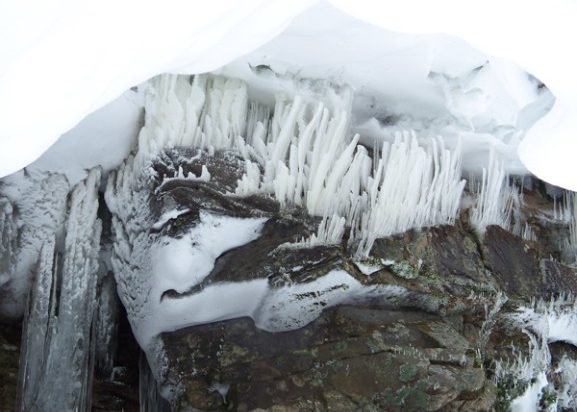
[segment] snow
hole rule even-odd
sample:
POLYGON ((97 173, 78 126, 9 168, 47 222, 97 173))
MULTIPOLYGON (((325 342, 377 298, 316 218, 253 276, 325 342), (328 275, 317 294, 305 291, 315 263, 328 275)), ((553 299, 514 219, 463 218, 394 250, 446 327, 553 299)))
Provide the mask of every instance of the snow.
POLYGON ((191 210, 189 209, 185 209, 179 210, 175 209, 166 212, 162 214, 158 220, 152 225, 151 229, 157 231, 158 231, 166 224, 170 221, 177 218, 183 214, 187 213, 191 210))
POLYGON ((528 328, 536 332, 550 343, 561 341, 565 342, 577 347, 577 304, 574 300, 565 298, 559 298, 548 302, 540 301, 534 304, 533 307, 520 307, 518 313, 515 317, 516 321, 528 328))
POLYGON ((169 290, 173 290, 179 293, 183 293, 201 283, 211 272, 218 257, 228 250, 238 247, 258 238, 266 218, 244 219, 212 214, 202 211, 200 215, 200 221, 194 228, 180 238, 164 238, 154 245, 151 251, 152 259, 153 294, 155 299, 161 300, 162 292, 169 290))
POLYGON ((76 127, 64 134, 37 160, 28 166, 27 170, 33 170, 55 172, 65 175, 72 186, 85 178, 89 169, 99 166, 106 172, 118 166, 130 153, 135 148, 137 135, 142 125, 144 98, 144 86, 136 90, 128 90, 115 100, 85 117, 76 127))
MULTIPOLYGON (((556 0, 553 6, 541 7, 514 2, 475 6, 474 13, 457 2, 446 0, 446 7, 415 0, 387 5, 364 1, 332 0, 345 14, 322 1, 295 19, 283 33, 290 20, 316 2, 308 0, 294 2, 246 0, 239 2, 220 0, 199 8, 182 0, 171 0, 158 8, 154 2, 123 2, 122 7, 111 1, 74 3, 52 0, 47 13, 45 3, 26 6, 26 11, 15 1, 4 2, 0 11, 3 38, 13 39, 0 48, 0 138, 3 142, 0 175, 8 174, 31 162, 57 138, 91 112, 120 96, 123 91, 161 72, 198 73, 223 67, 220 72, 247 80, 258 96, 268 102, 277 90, 294 95, 300 92, 284 78, 297 73, 300 78, 323 79, 353 87, 353 127, 384 114, 403 114, 413 129, 434 136, 443 122, 452 124, 455 134, 468 133, 472 141, 482 141, 482 147, 468 147, 468 138, 463 145, 466 166, 488 156, 487 144, 507 154, 507 171, 526 172, 515 152, 523 133, 553 104, 549 93, 539 93, 526 72, 501 57, 508 57, 546 83, 558 99, 552 113, 537 123, 529 132, 520 149, 521 158, 538 176, 571 189, 570 154, 575 122, 571 114, 575 104, 574 62, 563 58, 564 64, 556 64, 572 34, 575 8, 571 3, 556 0), (510 36, 510 21, 516 21, 515 32, 522 36, 510 36), (547 31, 533 29, 547 21, 547 31), (522 9, 524 17, 511 19, 522 9), (42 67, 43 76, 36 76, 37 67, 42 67), (493 22, 489 33, 485 21, 493 22), (137 8, 139 19, 132 18, 137 8)), ((111 128, 111 132, 85 123, 38 166, 54 169, 68 163, 79 181, 81 170, 95 165, 118 164, 118 158, 131 147, 137 110, 113 104, 98 115, 100 119, 111 117, 112 122, 97 122, 111 128), (77 165, 59 159, 71 157, 72 147, 91 147, 89 159, 81 158, 77 165), (118 135, 119 151, 104 151, 113 135, 118 135), (117 112, 127 110, 126 125, 115 128, 117 112), (70 144, 80 133, 91 144, 70 144)), ((394 140, 391 133, 380 132, 378 139, 394 140)))
POLYGON ((115 99, 128 89, 164 71, 196 73, 212 70, 261 45, 283 30, 294 16, 311 4, 311 0, 284 1, 280 0, 218 0, 200 5, 185 0, 143 1, 130 0, 119 3, 111 0, 97 1, 36 0, 23 4, 15 0, 9 0, 0 4, 0 39, 11 39, 0 44, 0 138, 3 150, 0 159, 0 176, 12 173, 37 159, 57 138, 80 122, 85 116, 115 99))
POLYGON ((511 320, 527 335, 529 342, 528 359, 519 357, 512 363, 506 364, 496 361, 496 374, 497 380, 507 374, 511 374, 514 379, 527 382, 528 386, 522 394, 511 402, 511 410, 520 412, 540 410, 539 402, 545 388, 556 393, 557 401, 549 410, 557 410, 558 406, 570 408, 575 406, 577 390, 577 362, 573 359, 565 357, 560 360, 557 368, 552 371, 552 357, 548 344, 561 341, 577 347, 577 305, 573 297, 561 297, 548 301, 539 300, 531 305, 519 307, 516 313, 510 316, 511 320), (553 375, 554 386, 550 384, 548 379, 553 375))
MULTIPOLYGON (((573 165, 572 155, 577 147, 577 118, 575 114, 577 107, 577 59, 566 51, 573 49, 573 39, 577 38, 577 28, 574 24, 577 13, 577 2, 558 0, 550 2, 513 0, 505 3, 495 0, 473 4, 464 3, 457 0, 447 0, 432 3, 420 0, 397 2, 394 8, 387 4, 375 3, 369 0, 332 0, 331 2, 346 12, 378 26, 407 33, 449 33, 459 37, 486 53, 513 61, 546 84, 556 97, 554 109, 529 130, 519 148, 519 156, 530 171, 545 181, 572 190, 577 191, 577 180, 573 165)), ((460 54, 453 54, 452 59, 460 58, 460 54)), ((516 84, 508 83, 516 88, 516 84)))
POLYGON ((548 382, 545 372, 540 372, 537 376, 534 383, 531 383, 523 394, 517 398, 513 399, 511 403, 511 412, 527 412, 540 410, 539 407, 539 403, 542 392, 543 389, 547 386, 548 382))
POLYGON ((354 262, 357 267, 364 275, 369 276, 384 268, 386 264, 383 259, 379 259, 380 263, 368 261, 362 262, 364 261, 356 261, 354 262))

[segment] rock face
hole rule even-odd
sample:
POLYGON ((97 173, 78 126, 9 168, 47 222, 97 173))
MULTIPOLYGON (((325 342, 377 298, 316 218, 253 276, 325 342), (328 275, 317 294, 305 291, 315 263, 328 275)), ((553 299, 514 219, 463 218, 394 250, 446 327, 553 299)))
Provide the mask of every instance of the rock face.
MULTIPOLYGON (((523 393, 530 383, 519 378, 498 379, 498 363, 531 356, 531 333, 518 326, 512 317, 519 307, 536 298, 551 299, 563 294, 577 294, 577 277, 574 269, 556 260, 552 254, 556 249, 551 244, 525 240, 496 226, 489 226, 483 236, 469 226, 465 212, 456 224, 415 230, 375 242, 369 259, 358 262, 344 244, 330 247, 303 247, 274 254, 278 245, 306 232, 311 225, 307 217, 291 214, 291 219, 270 205, 266 210, 272 216, 260 238, 221 256, 206 282, 238 282, 265 277, 273 287, 289 284, 308 284, 338 266, 365 287, 376 289, 386 287, 397 292, 383 296, 357 298, 335 307, 320 299, 317 304, 326 307, 317 319, 296 330, 272 333, 256 326, 252 319, 243 317, 162 333, 159 338, 163 368, 157 379, 162 393, 169 393, 173 410, 207 410, 334 411, 508 410, 512 400, 523 393), (286 271, 299 265, 297 271, 286 271)), ((553 344, 556 360, 573 354, 574 346, 553 344)), ((172 181, 173 193, 178 193, 179 181, 172 181)), ((546 223, 540 222, 539 231, 546 231, 546 223)), ((527 192, 528 197, 541 195, 527 192)), ((551 382, 555 379, 550 368, 551 382)))
POLYGON ((520 302, 511 300, 494 319, 490 319, 490 308, 499 290, 524 297, 577 290, 565 288, 577 279, 573 270, 558 263, 553 264, 565 276, 557 283, 547 275, 549 262, 540 267, 537 258, 539 250, 527 249, 528 243, 518 238, 512 238, 497 228, 490 228, 487 236, 494 251, 513 247, 498 259, 477 246, 475 235, 457 226, 432 228, 377 242, 373 255, 397 261, 367 278, 365 282, 400 286, 408 291, 392 305, 380 306, 378 302, 353 306, 347 305, 325 310, 319 318, 302 329, 276 334, 258 330, 250 319, 243 318, 166 333, 161 336, 168 360, 166 383, 179 389, 175 410, 193 407, 203 410, 343 410, 397 410, 401 411, 442 410, 506 410, 511 396, 493 380, 495 361, 512 357, 510 344, 527 351, 527 336, 511 324, 506 315, 520 302), (508 265, 524 289, 507 289, 503 273, 494 274, 489 268, 508 265), (529 270, 512 270, 528 254, 535 257, 529 270), (544 280, 548 282, 548 288, 542 288, 544 280))
MULTIPOLYGON (((156 82, 136 152, 108 176, 104 196, 97 197, 100 177, 91 173, 89 196, 71 195, 64 234, 45 224, 49 241, 31 249, 23 271, 36 274, 23 328, 19 388, 15 392, 10 357, 19 347, 2 344, 0 361, 8 372, 2 382, 2 402, 18 393, 23 410, 81 409, 162 411, 221 410, 256 411, 424 411, 455 411, 506 410, 539 404, 542 409, 577 410, 577 277, 574 269, 576 234, 577 203, 559 219, 547 195, 511 186, 501 169, 489 170, 494 176, 461 197, 466 182, 461 179, 460 157, 435 140, 427 150, 412 136, 373 152, 345 137, 347 121, 343 113, 333 116, 321 103, 314 109, 297 97, 291 104, 279 99, 271 116, 267 108, 248 102, 246 87, 237 81, 200 76, 193 79, 165 77, 156 82), (121 337, 128 328, 123 319, 128 319, 133 335, 121 337)), ((7 199, 0 199, 0 269, 11 276, 25 239, 34 237, 34 209, 29 211, 30 224, 19 225, 17 217, 27 217, 7 199)))
POLYGON ((256 329, 250 320, 242 319, 207 325, 162 336, 170 359, 170 376, 184 385, 178 408, 191 405, 203 410, 253 410, 258 408, 273 410, 436 410, 447 405, 460 406, 490 406, 495 402, 496 392, 493 382, 487 379, 483 368, 476 359, 472 346, 453 326, 438 316, 408 311, 389 311, 372 308, 343 306, 325 311, 319 319, 299 330, 280 334, 272 334, 256 329), (195 365, 192 375, 187 367, 195 365))

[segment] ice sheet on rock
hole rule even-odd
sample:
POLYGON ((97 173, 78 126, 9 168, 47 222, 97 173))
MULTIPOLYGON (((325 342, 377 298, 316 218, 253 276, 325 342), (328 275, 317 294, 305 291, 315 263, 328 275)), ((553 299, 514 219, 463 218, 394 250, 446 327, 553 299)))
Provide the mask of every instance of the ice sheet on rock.
POLYGON ((364 275, 369 276, 385 267, 387 263, 382 259, 377 260, 379 261, 356 261, 354 262, 356 266, 364 275))
POLYGON ((42 399, 38 399, 44 379, 45 366, 50 350, 52 329, 57 306, 56 300, 57 280, 55 263, 55 239, 53 238, 45 243, 41 250, 34 280, 29 295, 23 321, 22 344, 18 382, 18 402, 22 410, 31 410, 35 407, 41 406, 42 399))
POLYGON ((496 362, 496 381, 508 375, 516 381, 529 383, 524 392, 510 403, 513 411, 522 411, 539 410, 540 401, 546 387, 555 394, 557 400, 556 407, 574 407, 577 403, 577 364, 574 359, 562 358, 559 362, 556 370, 552 370, 552 357, 549 344, 560 341, 577 347, 577 304, 574 297, 560 297, 547 302, 540 300, 528 306, 521 306, 510 318, 527 335, 529 343, 528 357, 524 358, 520 356, 511 363, 496 362), (549 377, 555 377, 555 386, 550 384, 549 377))
POLYGON ((100 266, 99 285, 97 292, 97 304, 95 309, 94 330, 95 362, 95 372, 101 378, 112 379, 114 368, 114 359, 117 347, 117 337, 120 307, 120 303, 117 296, 116 285, 112 272, 106 273, 107 269, 100 266))
POLYGON ((324 309, 333 306, 352 300, 360 294, 365 288, 362 284, 344 270, 334 270, 313 281, 305 283, 297 283, 278 288, 271 288, 265 296, 253 318, 257 327, 272 332, 277 332, 297 329, 307 325, 318 317, 324 309))
POLYGON ((547 302, 543 301, 538 301, 532 306, 523 307, 519 308, 518 313, 514 316, 514 320, 524 327, 536 332, 550 343, 560 341, 565 342, 577 347, 577 302, 573 297, 567 298, 560 297, 560 298, 547 302))
POLYGON ((558 407, 565 408, 569 410, 573 409, 577 409, 577 361, 566 356, 559 362, 559 365, 555 372, 560 382, 562 382, 562 386, 557 394, 557 403, 558 407))
POLYGON ((190 211, 189 209, 184 209, 180 210, 176 209, 163 213, 157 221, 152 225, 151 229, 155 230, 159 230, 167 223, 172 220, 177 218, 183 214, 184 214, 190 211))
MULTIPOLYGON (((266 219, 260 218, 241 219, 201 212, 199 224, 177 238, 173 238, 148 232, 159 221, 152 217, 149 210, 138 205, 148 204, 150 194, 146 172, 135 168, 135 159, 130 157, 116 173, 110 176, 106 193, 106 202, 113 214, 113 227, 115 238, 112 262, 118 286, 119 295, 125 307, 137 340, 145 350, 153 337, 165 330, 172 330, 199 322, 207 322, 214 318, 225 318, 243 313, 243 299, 238 300, 239 294, 222 295, 220 287, 208 286, 203 289, 202 299, 196 304, 189 304, 186 296, 173 299, 164 296, 165 292, 186 292, 199 285, 211 271, 218 257, 224 252, 247 243, 257 238, 266 219)), ((260 286, 250 283, 246 302, 252 303, 260 286)))
POLYGON ((520 396, 512 400, 510 407, 512 412, 526 412, 539 410, 539 404, 543 389, 547 386, 548 382, 545 372, 540 372, 528 386, 525 392, 520 396))

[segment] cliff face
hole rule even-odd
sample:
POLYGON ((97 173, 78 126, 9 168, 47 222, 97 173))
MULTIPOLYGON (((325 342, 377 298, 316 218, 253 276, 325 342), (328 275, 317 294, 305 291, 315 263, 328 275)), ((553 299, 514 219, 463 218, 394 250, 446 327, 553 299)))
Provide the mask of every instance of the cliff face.
MULTIPOLYGON (((561 207, 539 181, 509 179, 495 156, 478 177, 464 180, 459 147, 446 149, 441 139, 424 142, 407 133, 373 151, 347 136, 347 113, 295 97, 293 101, 280 97, 273 111, 248 100, 247 87, 237 80, 208 76, 166 77, 153 81, 137 151, 103 182, 97 169, 71 191, 62 176, 23 176, 19 187, 0 185, 1 306, 25 307, 18 386, 8 372, 4 393, 13 396, 17 385, 20 409, 72 409, 129 410, 135 407, 136 386, 142 410, 479 410, 576 409, 577 281, 575 263, 577 200, 568 192, 561 207)), ((17 346, 2 345, 2 362, 18 353, 17 346)))
MULTIPOLYGON (((577 359, 574 333, 570 331, 576 320, 577 275, 574 268, 562 262, 572 258, 567 246, 568 225, 553 217, 554 204, 537 181, 533 190, 525 190, 518 215, 530 224, 531 235, 517 236, 498 226, 488 226, 482 235, 469 221, 469 210, 464 209, 455 224, 418 229, 376 240, 368 258, 356 258, 346 233, 341 244, 320 246, 305 242, 295 247, 286 247, 314 231, 314 219, 303 213, 278 209, 264 198, 236 199, 236 204, 224 202, 218 190, 220 176, 231 176, 231 162, 222 174, 216 161, 210 163, 216 190, 211 192, 201 183, 197 191, 189 190, 195 182, 170 181, 170 197, 178 204, 219 205, 220 213, 242 216, 259 211, 268 218, 259 238, 220 255, 200 288, 166 294, 164 299, 197 299, 209 288, 219 284, 232 290, 256 279, 267 279, 269 300, 258 295, 232 295, 231 299, 257 299, 257 308, 246 317, 213 322, 160 334, 149 356, 160 389, 176 410, 370 410, 516 410, 540 402, 543 409, 570 410, 575 407, 576 396, 573 375, 577 359), (567 327, 567 333, 556 333, 559 322, 567 327), (262 322, 263 311, 277 322, 262 322), (330 278, 337 272, 346 273, 349 278, 330 278), (339 300, 332 293, 338 289, 339 300)), ((174 236, 195 223, 184 214, 171 224, 174 236)), ((226 305, 217 294, 211 304, 226 305)), ((155 168, 166 171, 166 163, 160 163, 155 168)), ((156 196, 167 197, 166 192, 159 191, 156 196)))
MULTIPOLYGON (((576 314, 577 276, 574 268, 564 263, 572 256, 565 245, 569 230, 566 223, 551 216, 552 200, 540 190, 524 190, 522 212, 533 231, 530 241, 494 225, 481 234, 469 223, 469 211, 464 209, 455 224, 424 228, 376 240, 368 258, 357 258, 347 243, 347 233, 339 245, 316 245, 301 240, 313 234, 319 220, 297 209, 282 209, 270 198, 259 196, 229 198, 223 194, 238 176, 233 155, 202 156, 187 166, 200 174, 200 164, 211 166, 212 183, 180 179, 164 180, 178 165, 173 153, 156 162, 157 184, 163 183, 163 190, 152 190, 145 211, 153 223, 170 208, 186 207, 186 211, 150 229, 176 241, 202 222, 204 212, 237 219, 265 218, 258 237, 216 256, 214 265, 200 285, 186 290, 166 290, 161 297, 161 303, 197 298, 217 286, 228 299, 255 300, 254 309, 245 317, 213 320, 156 336, 147 354, 153 373, 143 361, 140 368, 141 403, 153 410, 310 410, 505 410, 519 405, 533 390, 543 406, 566 410, 574 409, 576 399, 574 374, 577 363, 574 332, 576 314), (264 295, 227 295, 228 291, 261 279, 268 286, 264 295), (170 400, 169 404, 155 394, 156 390, 170 400)), ((92 404, 95 410, 130 410, 135 407, 136 342, 126 337, 126 329, 108 325, 112 335, 90 355, 97 365, 92 404)), ((17 388, 18 330, 2 328, 2 402, 9 411, 17 388)), ((108 315, 103 293, 106 282, 99 280, 100 312, 109 323, 119 316, 108 315)), ((205 304, 215 308, 229 305, 217 293, 205 304)), ((110 228, 111 214, 98 212, 104 227, 110 228)), ((108 251, 111 235, 108 231, 100 247, 108 251)))
MULTIPOLYGON (((511 366, 521 358, 530 363, 535 351, 549 351, 550 361, 542 367, 552 385, 542 389, 544 402, 554 403, 564 384, 560 382, 558 368, 563 359, 577 360, 575 347, 565 342, 549 342, 536 330, 525 327, 514 319, 520 307, 529 306, 532 299, 549 299, 577 292, 577 278, 574 269, 550 258, 551 246, 524 240, 496 226, 490 226, 484 236, 479 236, 461 220, 457 225, 429 228, 377 241, 371 254, 375 271, 369 276, 362 274, 342 250, 335 249, 340 263, 363 284, 395 286, 399 292, 385 300, 377 299, 350 303, 323 311, 319 318, 301 329, 277 334, 257 329, 251 319, 242 318, 161 334, 167 365, 164 383, 177 389, 174 400, 179 411, 190 405, 203 410, 463 410, 508 410, 513 399, 521 395, 533 382, 511 366), (544 339, 543 348, 533 347, 531 341, 544 339), (507 364, 512 367, 509 371, 501 369, 507 364)), ((574 407, 575 397, 572 393, 573 404, 567 403, 568 410, 574 407)))

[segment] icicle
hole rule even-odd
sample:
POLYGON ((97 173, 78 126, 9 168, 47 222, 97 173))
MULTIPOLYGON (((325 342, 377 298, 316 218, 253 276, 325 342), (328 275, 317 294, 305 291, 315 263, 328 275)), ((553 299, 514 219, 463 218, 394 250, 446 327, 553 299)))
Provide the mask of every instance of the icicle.
POLYGON ((258 165, 254 163, 249 160, 245 160, 245 173, 242 177, 238 182, 235 194, 239 196, 246 196, 254 194, 258 192, 260 185, 261 177, 261 173, 258 165))
POLYGON ((72 411, 89 410, 92 390, 91 383, 94 352, 94 345, 92 340, 98 270, 101 225, 96 216, 98 205, 99 170, 91 170, 85 182, 78 183, 71 195, 62 260, 60 295, 56 304, 56 286, 55 275, 61 271, 53 265, 54 245, 50 242, 43 248, 35 287, 32 293, 27 331, 23 336, 23 345, 26 349, 27 366, 22 376, 21 389, 21 403, 23 410, 29 410, 27 404, 33 409, 72 411), (38 357, 30 353, 37 350, 43 355, 38 357))
POLYGON ((498 225, 507 230, 511 230, 511 219, 514 203, 519 194, 515 187, 509 184, 507 175, 502 163, 493 150, 490 155, 488 169, 483 168, 483 171, 480 186, 476 189, 477 199, 476 205, 471 210, 471 220, 480 233, 484 233, 487 226, 492 225, 498 225))
POLYGON ((98 304, 96 309, 95 328, 95 362, 96 370, 100 377, 108 379, 112 376, 114 361, 114 356, 116 349, 116 339, 118 324, 118 318, 120 307, 120 303, 117 296, 116 285, 111 271, 100 277, 102 279, 97 296, 98 300, 98 304))
POLYGON ((19 409, 24 411, 33 410, 42 410, 42 399, 38 399, 46 368, 46 364, 50 349, 50 321, 53 321, 56 305, 55 299, 56 291, 56 280, 54 264, 55 250, 55 241, 53 237, 42 247, 34 281, 29 294, 27 308, 24 316, 18 385, 18 399, 19 409))
POLYGON ((18 230, 17 223, 13 214, 13 207, 9 199, 0 197, 0 286, 10 279, 10 272, 14 270, 14 268, 18 247, 17 249, 18 230))
POLYGON ((367 209, 360 218, 360 230, 356 235, 359 242, 357 253, 360 257, 368 255, 374 242, 378 238, 405 231, 411 228, 451 223, 456 216, 465 182, 461 178, 461 167, 460 152, 451 152, 443 148, 442 141, 438 140, 429 152, 418 146, 415 135, 406 134, 397 136, 393 144, 384 143, 374 177, 368 180, 370 183, 367 209), (436 145, 441 146, 440 151, 436 145))

